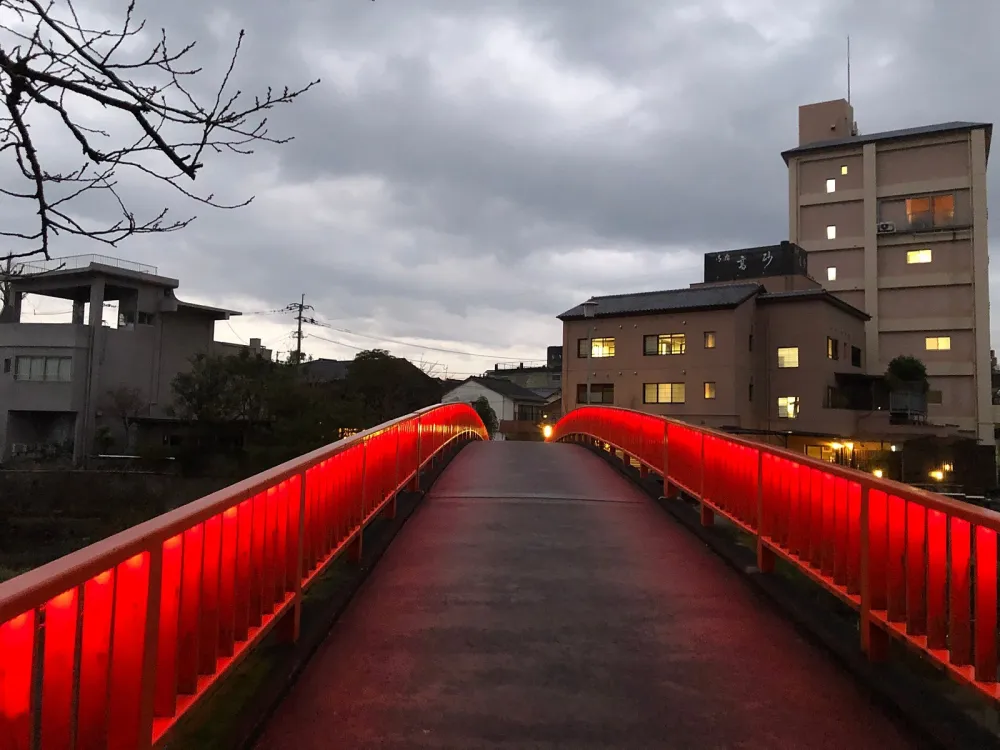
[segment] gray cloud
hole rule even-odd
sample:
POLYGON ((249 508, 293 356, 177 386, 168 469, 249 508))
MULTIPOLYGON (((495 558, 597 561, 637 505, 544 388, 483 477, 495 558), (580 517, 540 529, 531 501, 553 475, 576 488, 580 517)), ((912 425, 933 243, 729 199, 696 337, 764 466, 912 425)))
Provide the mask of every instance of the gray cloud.
MULTIPOLYGON (((787 234, 787 177, 779 151, 796 144, 797 105, 845 94, 845 34, 851 33, 854 55, 853 99, 863 132, 955 119, 998 119, 991 77, 1000 57, 988 35, 1000 22, 1000 9, 984 3, 960 14, 942 1, 817 0, 789 14, 787 3, 759 0, 738 3, 577 0, 423 0, 338 0, 334 3, 183 0, 144 7, 152 22, 180 38, 199 38, 199 59, 217 72, 240 26, 249 32, 236 83, 245 90, 322 76, 325 83, 293 108, 274 112, 273 127, 297 140, 246 158, 209 161, 198 187, 236 198, 255 190, 256 203, 239 213, 198 210, 199 220, 182 234, 136 239, 116 253, 154 264, 182 281, 182 291, 203 301, 263 308, 280 307, 305 292, 320 314, 349 330, 392 338, 415 337, 431 346, 536 358, 562 337, 555 315, 590 294, 686 285, 700 276, 701 252, 778 241, 787 234)), ((145 210, 183 203, 146 180, 128 178, 130 196, 145 210)), ((240 336, 281 337, 289 322, 258 316, 233 323, 240 336)), ((426 354, 459 370, 483 370, 489 359, 426 354)), ((364 348, 376 342, 327 330, 314 333, 364 348)), ((313 354, 351 354, 313 338, 313 354)), ((111 14, 116 0, 90 0, 89 6, 111 14)), ((99 251, 68 242, 64 253, 99 251)), ((419 349, 389 346, 400 354, 419 357, 419 349)), ((1000 193, 996 175, 991 173, 992 203, 1000 193)))

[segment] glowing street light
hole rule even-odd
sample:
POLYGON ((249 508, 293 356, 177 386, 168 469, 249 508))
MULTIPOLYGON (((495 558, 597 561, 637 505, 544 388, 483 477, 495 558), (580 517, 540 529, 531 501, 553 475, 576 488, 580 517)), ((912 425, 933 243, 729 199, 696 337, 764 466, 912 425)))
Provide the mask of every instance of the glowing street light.
POLYGON ((553 433, 552 425, 547 424, 542 427, 542 433, 545 440, 550 439, 553 433))

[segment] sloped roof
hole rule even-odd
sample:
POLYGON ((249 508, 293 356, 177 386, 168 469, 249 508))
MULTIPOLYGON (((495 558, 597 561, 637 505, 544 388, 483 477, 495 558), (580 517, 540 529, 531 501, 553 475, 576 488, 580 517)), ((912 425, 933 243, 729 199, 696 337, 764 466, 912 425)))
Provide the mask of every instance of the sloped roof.
POLYGON ((988 157, 990 146, 992 127, 991 123, 964 121, 952 121, 943 123, 917 127, 893 130, 827 140, 802 145, 782 152, 783 159, 787 164, 789 157, 805 153, 830 149, 839 147, 860 145, 879 141, 894 140, 953 132, 968 131, 981 128, 986 129, 986 151, 988 157))
POLYGON ((306 378, 315 382, 326 382, 343 380, 346 378, 348 369, 350 362, 330 359, 317 359, 300 364, 300 368, 306 378))
MULTIPOLYGON (((754 281, 746 283, 699 287, 605 296, 592 298, 597 304, 593 317, 606 317, 706 309, 735 307, 763 290, 762 286, 754 281)), ((561 320, 584 319, 584 306, 580 304, 556 317, 561 320)))
POLYGON ((545 399, 533 392, 517 384, 507 380, 499 378, 472 376, 463 383, 474 382, 498 394, 515 401, 535 403, 543 403, 545 399))
POLYGON ((842 300, 824 289, 806 289, 762 294, 758 298, 758 304, 763 304, 771 302, 791 301, 801 299, 818 299, 823 300, 841 309, 859 319, 865 321, 870 320, 870 316, 865 312, 842 300))

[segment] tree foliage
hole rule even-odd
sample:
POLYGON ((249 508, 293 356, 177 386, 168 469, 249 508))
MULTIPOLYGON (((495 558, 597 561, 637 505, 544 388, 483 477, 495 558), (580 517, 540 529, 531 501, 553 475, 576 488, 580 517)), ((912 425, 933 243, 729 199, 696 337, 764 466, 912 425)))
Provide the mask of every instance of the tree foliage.
POLYGON ((440 381, 430 377, 406 359, 396 357, 381 348, 359 352, 350 364, 344 385, 346 392, 356 399, 360 410, 361 427, 368 428, 440 401, 443 389, 440 381))
POLYGON ((346 380, 323 383, 309 382, 294 363, 274 362, 246 351, 234 356, 198 355, 192 361, 191 371, 177 375, 172 384, 175 415, 193 424, 203 454, 205 446, 216 446, 216 437, 236 438, 246 470, 259 470, 333 442, 342 437, 343 429, 365 429, 440 401, 441 384, 404 359, 397 358, 380 349, 359 353, 349 366, 346 380))
POLYGON ((499 425, 498 418, 496 413, 485 396, 480 396, 474 401, 470 403, 483 422, 489 436, 492 438, 498 429, 499 425))
POLYGON ((928 389, 927 372, 925 364, 917 358, 909 355, 899 355, 889 362, 885 376, 890 388, 894 390, 901 390, 916 387, 924 392, 928 389))
POLYGON ((266 113, 276 106, 290 103, 319 81, 297 88, 269 89, 254 98, 233 90, 231 81, 244 36, 241 30, 224 74, 216 85, 205 86, 202 69, 189 60, 196 43, 169 44, 166 30, 151 35, 135 16, 134 0, 114 28, 90 23, 73 0, 0 0, 0 146, 0 152, 8 156, 22 185, 0 188, 6 199, 26 202, 24 216, 33 218, 30 226, 3 227, 0 234, 19 245, 12 256, 49 255, 52 238, 58 234, 78 235, 112 245, 132 235, 175 231, 188 225, 192 218, 168 219, 166 208, 140 217, 131 211, 118 184, 120 168, 169 185, 185 197, 215 208, 235 208, 251 202, 223 203, 211 194, 194 193, 186 184, 200 173, 206 155, 222 153, 249 155, 259 143, 279 144, 288 141, 269 134, 266 113), (76 167, 64 169, 39 149, 37 124, 59 125, 65 138, 79 147, 83 157, 76 167), (118 215, 108 222, 86 221, 100 198, 118 215), (94 109, 103 114, 107 128, 116 127, 115 133, 93 126, 94 109))

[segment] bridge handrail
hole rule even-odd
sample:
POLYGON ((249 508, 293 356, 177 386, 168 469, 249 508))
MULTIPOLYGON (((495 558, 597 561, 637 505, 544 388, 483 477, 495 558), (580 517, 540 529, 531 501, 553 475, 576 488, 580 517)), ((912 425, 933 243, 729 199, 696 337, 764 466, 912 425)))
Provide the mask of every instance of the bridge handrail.
POLYGON ((887 658, 889 637, 898 638, 958 680, 971 685, 993 700, 1000 700, 1000 684, 997 680, 998 537, 1000 514, 921 489, 701 426, 619 407, 580 407, 566 414, 553 428, 552 441, 584 436, 610 445, 664 478, 664 494, 669 497, 682 490, 701 504, 703 524, 710 525, 718 513, 755 538, 759 570, 771 573, 777 557, 784 560, 860 612, 861 647, 874 661, 887 658))
POLYGON ((396 493, 417 482, 421 468, 458 439, 488 437, 481 420, 469 404, 434 405, 349 437, 292 460, 0 584, 0 750, 75 746, 149 747, 158 742, 194 702, 280 622, 282 638, 296 639, 303 591, 343 551, 359 558, 363 529, 383 511, 394 513, 396 493))

